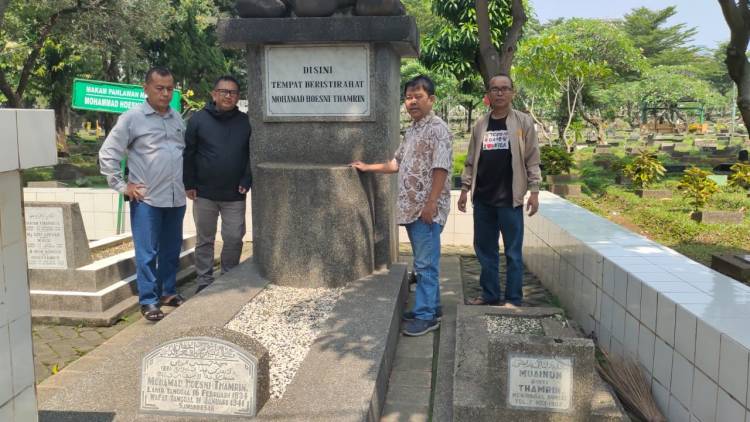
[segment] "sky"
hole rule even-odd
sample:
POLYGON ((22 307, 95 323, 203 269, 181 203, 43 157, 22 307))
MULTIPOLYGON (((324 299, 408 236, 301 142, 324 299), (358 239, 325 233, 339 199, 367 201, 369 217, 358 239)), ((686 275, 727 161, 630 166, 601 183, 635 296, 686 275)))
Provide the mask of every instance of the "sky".
POLYGON ((693 40, 693 45, 713 49, 721 42, 729 40, 729 30, 724 19, 719 5, 716 0, 576 0, 530 0, 539 21, 543 23, 551 19, 576 17, 591 18, 621 18, 633 9, 642 6, 651 9, 662 9, 668 6, 676 6, 677 14, 670 19, 669 24, 685 23, 689 27, 696 27, 698 31, 693 40))

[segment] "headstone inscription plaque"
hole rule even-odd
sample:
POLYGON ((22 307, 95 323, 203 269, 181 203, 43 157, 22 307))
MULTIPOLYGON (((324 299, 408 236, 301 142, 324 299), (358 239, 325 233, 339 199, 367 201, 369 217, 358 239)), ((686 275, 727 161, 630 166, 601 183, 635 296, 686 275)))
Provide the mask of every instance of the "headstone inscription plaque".
POLYGON ((368 44, 356 44, 352 45, 308 45, 304 46, 284 45, 265 45, 265 61, 266 113, 266 117, 340 116, 360 116, 365 117, 370 115, 370 49, 368 44))
POLYGON ((267 376, 258 376, 263 372, 267 373, 267 352, 261 351, 262 356, 257 356, 232 343, 216 338, 200 336, 179 338, 161 345, 143 357, 140 388, 140 411, 144 413, 175 414, 185 415, 254 417, 267 399, 267 376))
POLYGON ((67 269, 65 233, 62 207, 25 207, 25 213, 28 265, 30 269, 67 269))
POLYGON ((570 357, 561 358, 518 355, 509 355, 508 406, 518 408, 566 412, 571 410, 572 399, 573 363, 570 357))

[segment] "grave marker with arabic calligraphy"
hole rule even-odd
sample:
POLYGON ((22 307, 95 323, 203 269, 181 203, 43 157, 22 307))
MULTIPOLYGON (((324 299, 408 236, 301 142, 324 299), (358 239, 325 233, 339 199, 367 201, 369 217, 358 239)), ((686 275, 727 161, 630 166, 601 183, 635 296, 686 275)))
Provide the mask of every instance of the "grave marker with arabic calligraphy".
POLYGON ((262 356, 257 356, 230 342, 210 337, 185 337, 162 344, 144 357, 142 365, 140 395, 140 411, 146 413, 212 415, 251 417, 255 416, 267 398, 267 352, 262 356), (259 371, 266 371, 266 382, 259 382, 259 371), (265 364, 261 365, 261 359, 266 359, 265 364))

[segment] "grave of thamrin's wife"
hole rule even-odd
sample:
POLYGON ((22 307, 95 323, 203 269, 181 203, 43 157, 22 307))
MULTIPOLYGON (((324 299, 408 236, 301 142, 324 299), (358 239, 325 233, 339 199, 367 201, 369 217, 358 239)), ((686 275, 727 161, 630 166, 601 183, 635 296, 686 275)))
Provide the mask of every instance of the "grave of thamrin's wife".
POLYGON ((254 255, 156 324, 120 334, 128 342, 89 354, 101 363, 81 378, 65 370, 56 376, 58 384, 69 377, 77 388, 58 391, 41 386, 45 420, 63 420, 72 414, 82 419, 102 413, 112 420, 230 420, 254 416, 258 420, 353 421, 379 420, 396 342, 406 287, 406 265, 396 263, 398 242, 395 221, 396 178, 385 175, 361 175, 347 165, 354 160, 373 162, 390 160, 399 144, 400 57, 417 55, 418 37, 414 18, 401 15, 400 1, 355 1, 345 2, 343 9, 324 7, 326 2, 297 2, 294 11, 275 1, 283 11, 269 18, 267 1, 238 1, 246 17, 219 21, 218 32, 223 44, 247 49, 249 116, 254 129, 251 150, 254 179, 252 198, 254 255))

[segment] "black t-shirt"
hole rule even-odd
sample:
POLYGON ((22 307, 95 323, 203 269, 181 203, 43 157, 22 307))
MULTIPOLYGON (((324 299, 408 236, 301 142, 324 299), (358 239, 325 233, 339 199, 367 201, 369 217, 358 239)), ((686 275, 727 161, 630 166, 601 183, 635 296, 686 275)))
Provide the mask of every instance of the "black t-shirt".
POLYGON ((477 171, 477 177, 474 194, 474 200, 490 206, 499 207, 513 207, 512 182, 513 173, 512 168, 512 158, 508 133, 506 123, 506 118, 496 119, 490 117, 485 135, 482 144, 477 171))

